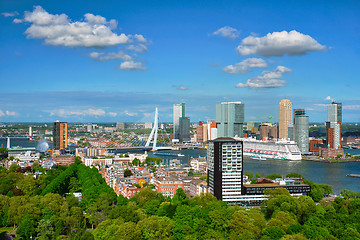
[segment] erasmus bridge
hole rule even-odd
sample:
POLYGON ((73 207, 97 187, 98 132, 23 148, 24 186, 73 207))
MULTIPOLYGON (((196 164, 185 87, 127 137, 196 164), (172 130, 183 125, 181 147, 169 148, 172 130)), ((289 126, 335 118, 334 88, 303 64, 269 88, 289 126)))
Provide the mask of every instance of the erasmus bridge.
MULTIPOLYGON (((133 139, 127 139, 127 144, 124 146, 115 147, 117 146, 109 147, 106 148, 109 150, 136 149, 140 149, 156 151, 161 150, 170 150, 174 147, 170 144, 171 145, 166 145, 162 144, 162 147, 158 145, 159 120, 158 113, 158 108, 156 108, 155 111, 155 115, 154 124, 151 132, 146 142, 141 141, 136 137, 131 138, 133 139)), ((169 142, 171 141, 170 140, 165 130, 164 129, 165 133, 161 133, 162 137, 164 135, 168 138, 169 142)))

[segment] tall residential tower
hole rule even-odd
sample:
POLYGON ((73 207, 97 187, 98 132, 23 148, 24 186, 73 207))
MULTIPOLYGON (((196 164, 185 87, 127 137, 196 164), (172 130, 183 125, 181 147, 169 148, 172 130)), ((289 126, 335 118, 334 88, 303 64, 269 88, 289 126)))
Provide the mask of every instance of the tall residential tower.
POLYGON ((333 103, 328 105, 327 108, 327 120, 326 124, 327 136, 327 141, 328 147, 332 149, 336 149, 341 148, 341 133, 342 113, 342 103, 338 103, 334 102, 333 103))
POLYGON ((289 137, 288 134, 288 127, 291 123, 292 125, 292 105, 289 99, 284 99, 280 101, 279 106, 279 138, 282 139, 286 139, 289 137))
POLYGON ((56 121, 55 123, 54 121, 53 132, 53 149, 56 150, 66 149, 68 145, 67 130, 67 122, 62 122, 56 121))
POLYGON ((309 117, 305 115, 305 110, 303 109, 294 109, 294 139, 298 146, 301 153, 304 153, 309 152, 309 117))

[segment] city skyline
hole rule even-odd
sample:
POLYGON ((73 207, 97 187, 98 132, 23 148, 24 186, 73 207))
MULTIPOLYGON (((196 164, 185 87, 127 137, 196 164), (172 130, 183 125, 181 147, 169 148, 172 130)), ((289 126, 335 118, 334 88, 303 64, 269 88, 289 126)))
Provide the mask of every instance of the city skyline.
POLYGON ((282 98, 289 98, 295 108, 305 108, 310 122, 326 122, 326 106, 334 100, 343 103, 343 122, 360 122, 360 100, 357 95, 360 84, 357 80, 357 68, 359 64, 359 48, 357 43, 360 39, 358 28, 360 3, 355 1, 330 2, 320 1, 313 3, 294 1, 282 1, 275 4, 265 1, 230 1, 226 3, 191 1, 179 3, 153 3, 142 1, 104 3, 100 10, 97 3, 79 2, 75 5, 70 1, 54 2, 28 1, 2 1, 0 22, 2 30, 1 47, 2 53, 0 75, 2 86, 0 113, 0 122, 50 122, 58 120, 72 122, 147 122, 152 120, 155 107, 159 107, 160 122, 172 122, 172 104, 185 101, 187 108, 187 116, 194 122, 215 119, 215 105, 222 102, 240 101, 245 104, 245 121, 259 120, 266 115, 278 116, 278 104, 282 98))

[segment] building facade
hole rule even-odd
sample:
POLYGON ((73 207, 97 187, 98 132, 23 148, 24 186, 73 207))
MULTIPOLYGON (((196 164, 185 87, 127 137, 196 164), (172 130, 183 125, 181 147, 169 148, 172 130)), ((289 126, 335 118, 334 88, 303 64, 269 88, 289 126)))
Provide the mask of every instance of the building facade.
POLYGON ((302 153, 309 152, 310 145, 309 142, 309 117, 305 115, 305 110, 303 109, 294 109, 294 127, 295 125, 294 131, 295 135, 294 138, 301 152, 302 153))
POLYGON ((243 137, 244 114, 244 104, 240 102, 225 102, 216 105, 216 113, 217 133, 217 137, 243 137))
POLYGON ((181 103, 179 104, 174 104, 173 107, 173 133, 174 139, 179 139, 180 142, 185 141, 190 141, 190 118, 186 117, 185 114, 185 103, 181 103))
POLYGON ((327 119, 326 126, 327 138, 327 142, 328 148, 336 149, 341 148, 341 134, 342 114, 342 103, 337 103, 333 102, 333 103, 328 105, 327 108, 327 119))
POLYGON ((227 202, 229 205, 238 203, 241 199, 243 184, 243 142, 232 138, 218 138, 209 142, 207 153, 208 175, 208 180, 209 192, 214 195, 218 199, 227 202))
POLYGON ((53 131, 53 149, 56 150, 66 149, 68 145, 67 128, 67 122, 62 122, 56 121, 58 122, 54 122, 53 131))
POLYGON ((291 124, 292 124, 292 104, 289 99, 284 99, 280 101, 279 106, 279 138, 282 139, 287 139, 288 137, 288 125, 291 124))

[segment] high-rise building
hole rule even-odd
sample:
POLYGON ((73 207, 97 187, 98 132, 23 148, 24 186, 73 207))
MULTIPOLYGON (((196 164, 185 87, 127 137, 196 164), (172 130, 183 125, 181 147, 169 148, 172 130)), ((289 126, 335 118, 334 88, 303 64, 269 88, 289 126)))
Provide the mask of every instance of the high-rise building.
POLYGON ((244 112, 244 104, 240 102, 225 102, 216 105, 216 111, 217 133, 217 137, 243 137, 244 112))
POLYGON ((116 128, 120 130, 124 130, 125 128, 125 123, 121 122, 117 122, 116 124, 116 128))
POLYGON ((297 144, 301 153, 309 152, 310 145, 309 144, 309 117, 304 115, 306 114, 304 109, 294 109, 294 137, 295 141, 297 144))
POLYGON ((212 120, 208 120, 207 123, 208 127, 207 125, 208 136, 208 140, 213 140, 217 138, 217 125, 216 121, 212 120))
POLYGON ((55 123, 54 121, 53 132, 53 149, 55 150, 59 150, 66 149, 68 145, 67 130, 67 122, 62 122, 56 121, 55 123))
POLYGON ((197 142, 204 142, 204 129, 203 127, 204 123, 203 121, 199 121, 199 123, 196 129, 196 138, 197 142))
POLYGON ((327 120, 326 124, 327 136, 327 140, 328 148, 335 149, 341 148, 341 134, 342 114, 342 103, 337 103, 333 102, 333 103, 328 105, 327 108, 327 120))
POLYGON ((292 124, 292 105, 289 99, 282 99, 279 104, 279 138, 282 139, 287 139, 288 137, 288 125, 291 124, 292 124))
POLYGON ((190 139, 190 119, 187 117, 185 117, 185 103, 181 103, 179 104, 174 104, 173 109, 173 129, 174 139, 179 139, 179 141, 189 141, 190 139))
POLYGON ((240 202, 243 189, 243 142, 232 138, 217 138, 217 139, 210 141, 207 150, 208 178, 208 184, 210 192, 218 199, 226 202, 229 204, 235 204, 240 202))

